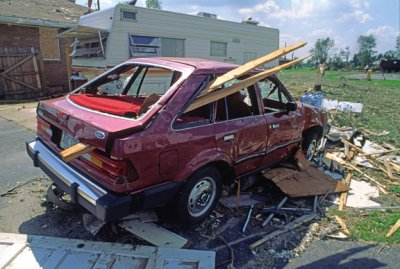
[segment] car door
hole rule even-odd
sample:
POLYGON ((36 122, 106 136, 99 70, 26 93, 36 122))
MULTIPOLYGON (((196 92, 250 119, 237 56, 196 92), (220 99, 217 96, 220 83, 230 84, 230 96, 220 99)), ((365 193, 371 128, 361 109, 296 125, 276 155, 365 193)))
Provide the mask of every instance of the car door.
POLYGON ((254 87, 251 86, 224 98, 216 102, 216 110, 215 123, 214 127, 217 150, 224 152, 232 158, 234 165, 236 175, 241 175, 259 167, 263 157, 265 154, 266 140, 268 129, 264 117, 260 111, 254 87))
POLYGON ((266 155, 263 161, 263 165, 269 165, 279 161, 289 156, 298 145, 302 137, 303 121, 300 112, 297 108, 293 111, 291 111, 296 104, 291 96, 280 82, 275 77, 271 77, 257 83, 260 90, 260 94, 262 99, 264 116, 268 129, 268 135, 266 143, 266 155))

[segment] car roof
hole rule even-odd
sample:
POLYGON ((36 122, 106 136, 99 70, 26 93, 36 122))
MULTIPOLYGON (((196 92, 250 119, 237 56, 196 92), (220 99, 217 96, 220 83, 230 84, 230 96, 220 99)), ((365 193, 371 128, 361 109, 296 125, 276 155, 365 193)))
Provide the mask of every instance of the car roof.
POLYGON ((166 57, 152 57, 150 58, 134 58, 127 61, 128 62, 137 62, 146 63, 165 66, 175 68, 182 69, 182 65, 189 67, 196 69, 192 73, 201 74, 215 74, 224 73, 235 68, 240 65, 229 63, 216 61, 207 59, 195 58, 166 57))

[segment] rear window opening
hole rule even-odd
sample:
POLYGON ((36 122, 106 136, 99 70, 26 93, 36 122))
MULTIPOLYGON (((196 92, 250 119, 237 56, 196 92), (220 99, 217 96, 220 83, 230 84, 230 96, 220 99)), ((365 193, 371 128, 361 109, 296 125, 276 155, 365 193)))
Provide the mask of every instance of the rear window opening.
POLYGON ((108 72, 94 80, 88 84, 78 89, 70 95, 70 100, 83 107, 109 114, 131 118, 137 118, 146 113, 168 90, 182 76, 181 72, 160 67, 134 64, 124 64, 108 72))

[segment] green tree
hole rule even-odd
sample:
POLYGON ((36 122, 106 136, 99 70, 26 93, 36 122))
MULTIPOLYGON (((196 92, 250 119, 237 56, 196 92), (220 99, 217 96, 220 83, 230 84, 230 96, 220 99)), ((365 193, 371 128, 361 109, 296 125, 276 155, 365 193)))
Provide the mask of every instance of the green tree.
POLYGON ((395 45, 396 51, 396 57, 399 58, 400 58, 400 35, 399 33, 396 39, 396 47, 395 45))
POLYGON ((344 49, 340 49, 340 50, 339 54, 342 59, 345 60, 346 65, 350 64, 349 63, 350 55, 350 50, 348 46, 344 49))
POLYGON ((147 8, 158 9, 162 9, 161 4, 162 3, 158 0, 146 0, 146 6, 147 8))
POLYGON ((374 55, 376 54, 375 47, 376 49, 376 40, 375 38, 372 34, 368 36, 360 35, 357 41, 359 46, 359 51, 358 56, 360 64, 363 67, 367 65, 371 65, 374 59, 374 55))
POLYGON ((316 40, 314 47, 310 50, 311 56, 312 54, 311 59, 314 63, 315 64, 322 63, 326 63, 328 59, 329 55, 329 51, 333 48, 334 44, 334 40, 329 37, 326 38, 318 39, 316 40))

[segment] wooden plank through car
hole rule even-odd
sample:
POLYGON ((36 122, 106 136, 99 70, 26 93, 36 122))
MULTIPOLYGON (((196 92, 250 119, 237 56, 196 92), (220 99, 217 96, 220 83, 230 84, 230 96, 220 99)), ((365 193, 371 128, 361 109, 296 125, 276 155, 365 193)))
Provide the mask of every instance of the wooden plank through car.
POLYGON ((264 71, 248 78, 244 79, 237 83, 231 86, 224 88, 220 90, 207 92, 208 93, 203 94, 194 100, 184 112, 188 112, 194 110, 204 105, 211 103, 241 90, 242 89, 254 84, 255 83, 282 70, 292 66, 302 61, 309 56, 307 56, 300 58, 284 64, 264 71))
POLYGON ((306 42, 300 42, 296 44, 289 47, 281 48, 261 57, 244 64, 232 70, 217 78, 209 85, 208 90, 209 91, 215 90, 223 84, 242 75, 247 73, 252 70, 262 65, 277 59, 284 55, 285 55, 293 51, 306 45, 306 42))
POLYGON ((60 155, 62 159, 66 162, 68 162, 81 156, 95 149, 95 148, 96 147, 81 143, 78 143, 60 152, 60 155))

